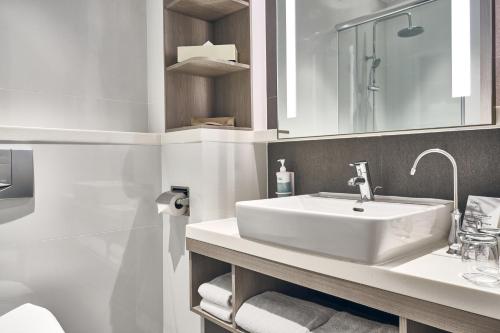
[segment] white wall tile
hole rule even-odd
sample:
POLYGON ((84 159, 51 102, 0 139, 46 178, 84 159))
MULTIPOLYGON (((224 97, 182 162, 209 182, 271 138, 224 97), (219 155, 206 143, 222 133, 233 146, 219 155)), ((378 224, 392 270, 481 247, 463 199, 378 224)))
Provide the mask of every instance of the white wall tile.
POLYGON ((0 54, 0 90, 16 91, 16 96, 0 95, 2 117, 0 124, 7 125, 139 131, 147 129, 147 51, 146 2, 133 0, 48 0, 41 2, 26 0, 1 0, 0 5, 0 40, 2 47, 0 54), (30 101, 22 104, 23 98, 30 101), (117 113, 118 108, 126 111, 117 113))
POLYGON ((161 133, 165 131, 165 94, 164 71, 164 41, 163 18, 163 0, 147 0, 147 54, 148 58, 147 67, 148 93, 148 101, 149 105, 148 114, 148 126, 149 132, 161 133))
MULTIPOLYGON (((154 200, 161 191, 160 146, 93 145, 44 145, 36 144, 31 146, 34 151, 35 177, 35 199, 0 200, 0 315, 20 304, 30 302, 49 308, 61 322, 67 332, 97 332, 101 333, 122 332, 163 332, 162 282, 162 219, 157 215, 154 200)), ((4 145, 13 148, 19 145, 4 145)))
POLYGON ((162 302, 161 289, 162 283, 161 226, 107 233, 59 240, 34 242, 26 246, 0 250, 0 292, 3 287, 9 290, 9 294, 0 294, 0 313, 4 313, 22 304, 29 302, 48 308, 56 317, 65 331, 74 333, 103 332, 137 333, 144 332, 162 332, 162 302))
POLYGON ((29 243, 36 240, 45 240, 120 230, 128 230, 136 227, 161 226, 161 219, 156 213, 155 199, 160 190, 160 148, 156 146, 54 145, 34 145, 35 181, 35 194, 34 202, 25 202, 17 200, 0 201, 0 248, 12 243, 29 243), (23 217, 30 209, 34 211, 23 217))

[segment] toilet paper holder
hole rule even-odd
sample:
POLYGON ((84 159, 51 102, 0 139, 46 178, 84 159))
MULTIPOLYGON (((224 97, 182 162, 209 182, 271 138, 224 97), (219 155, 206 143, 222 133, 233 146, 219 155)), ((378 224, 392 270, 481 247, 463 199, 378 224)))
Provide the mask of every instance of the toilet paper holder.
POLYGON ((170 191, 162 193, 156 200, 157 206, 164 205, 169 205, 171 197, 176 194, 183 194, 184 196, 183 198, 179 198, 175 200, 175 208, 185 210, 182 215, 186 216, 190 215, 189 207, 190 203, 189 191, 189 187, 179 186, 171 186, 170 191))

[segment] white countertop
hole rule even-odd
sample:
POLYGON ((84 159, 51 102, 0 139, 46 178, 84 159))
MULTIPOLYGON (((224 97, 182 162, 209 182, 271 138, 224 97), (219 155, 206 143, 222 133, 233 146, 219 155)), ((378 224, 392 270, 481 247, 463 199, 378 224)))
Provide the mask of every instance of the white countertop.
POLYGON ((453 257, 445 253, 446 248, 417 255, 412 258, 403 259, 380 265, 371 266, 340 260, 330 257, 308 253, 302 251, 254 241, 240 237, 236 219, 232 218, 188 225, 186 229, 186 237, 288 265, 342 279, 432 302, 478 314, 494 318, 500 320, 500 288, 493 288, 479 287, 464 280, 460 275, 465 271, 465 267, 460 258, 453 257))

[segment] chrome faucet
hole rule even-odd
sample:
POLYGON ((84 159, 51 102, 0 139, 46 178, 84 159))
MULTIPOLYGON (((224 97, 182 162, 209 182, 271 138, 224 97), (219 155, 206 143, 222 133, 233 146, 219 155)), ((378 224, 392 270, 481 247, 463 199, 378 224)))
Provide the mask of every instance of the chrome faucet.
POLYGON ((428 154, 435 153, 443 155, 447 157, 450 161, 452 165, 453 169, 454 206, 454 209, 451 215, 452 224, 449 236, 448 241, 449 248, 447 252, 449 254, 459 255, 461 248, 460 236, 461 228, 461 219, 462 215, 458 207, 458 178, 457 165, 455 160, 452 155, 445 151, 441 149, 430 149, 421 153, 417 158, 414 163, 410 173, 413 177, 415 175, 417 166, 421 158, 428 154))
POLYGON ((348 185, 352 187, 358 186, 360 191, 361 199, 362 202, 367 201, 374 201, 374 193, 372 187, 369 169, 367 161, 360 161, 354 163, 348 164, 352 167, 355 167, 357 175, 356 177, 352 178, 348 181, 348 185))

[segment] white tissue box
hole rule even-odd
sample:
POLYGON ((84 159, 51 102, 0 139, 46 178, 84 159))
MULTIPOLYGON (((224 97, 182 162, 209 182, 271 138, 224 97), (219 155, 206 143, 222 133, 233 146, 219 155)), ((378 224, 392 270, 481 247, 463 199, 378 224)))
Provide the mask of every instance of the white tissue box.
POLYGON ((177 58, 178 62, 184 61, 194 57, 205 57, 217 59, 221 60, 234 61, 238 61, 238 55, 235 44, 218 45, 214 45, 210 43, 206 43, 205 45, 199 46, 181 46, 177 48, 178 53, 177 58))

